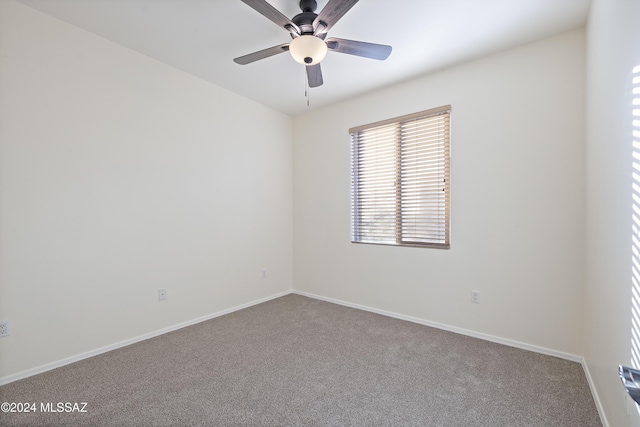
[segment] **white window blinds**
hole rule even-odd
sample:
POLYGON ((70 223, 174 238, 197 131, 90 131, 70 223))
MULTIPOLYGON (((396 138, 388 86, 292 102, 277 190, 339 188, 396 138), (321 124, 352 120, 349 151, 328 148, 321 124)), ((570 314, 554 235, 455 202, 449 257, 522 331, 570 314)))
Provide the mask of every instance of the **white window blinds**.
POLYGON ((449 248, 449 224, 450 220, 449 185, 450 105, 435 109, 350 129, 352 148, 352 203, 351 222, 352 242, 449 248))

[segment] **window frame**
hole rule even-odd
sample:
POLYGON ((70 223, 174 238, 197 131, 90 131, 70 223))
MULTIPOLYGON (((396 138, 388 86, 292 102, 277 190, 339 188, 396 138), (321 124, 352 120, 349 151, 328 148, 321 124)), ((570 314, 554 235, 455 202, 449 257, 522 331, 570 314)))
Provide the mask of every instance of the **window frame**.
MULTIPOLYGON (((351 139, 351 242, 354 243, 446 249, 450 249, 450 224, 451 220, 450 197, 451 105, 439 107, 348 129, 351 139), (388 131, 393 134, 394 141, 384 141, 395 144, 392 158, 388 151, 382 159, 388 169, 395 159, 393 170, 385 169, 386 174, 394 173, 394 185, 387 183, 388 188, 394 186, 393 197, 387 194, 385 207, 390 208, 393 204, 389 199, 395 199, 393 226, 389 226, 389 220, 385 223, 387 230, 393 230, 396 239, 390 239, 391 232, 365 233, 361 231, 363 224, 362 217, 377 211, 373 208, 362 208, 363 201, 371 194, 361 189, 361 181, 366 172, 361 172, 364 155, 362 146, 367 139, 364 133, 377 131, 388 131), (413 184, 422 189, 409 194, 415 195, 426 188, 430 190, 442 188, 443 194, 421 195, 419 200, 438 205, 437 209, 418 207, 419 213, 414 216, 426 215, 437 220, 428 219, 425 223, 429 225, 436 224, 437 232, 426 232, 418 238, 407 238, 409 226, 405 227, 404 217, 409 215, 416 207, 415 203, 404 201, 406 193, 403 186, 407 169, 413 160, 416 176, 420 168, 419 162, 425 159, 417 155, 410 161, 402 160, 409 156, 404 155, 407 146, 423 143, 419 147, 437 154, 437 162, 429 165, 436 165, 438 180, 442 178, 444 183, 435 185, 431 183, 427 184, 429 178, 420 178, 419 184, 413 184), (423 120, 431 120, 436 119, 442 126, 429 129, 442 129, 436 138, 431 137, 429 143, 417 141, 425 135, 421 134, 414 139, 403 136, 405 127, 423 120), (433 239, 432 235, 442 236, 433 239), (384 240, 372 240, 376 238, 384 240)), ((423 227, 414 224, 415 232, 423 227)), ((384 228, 379 223, 374 227, 384 228)))

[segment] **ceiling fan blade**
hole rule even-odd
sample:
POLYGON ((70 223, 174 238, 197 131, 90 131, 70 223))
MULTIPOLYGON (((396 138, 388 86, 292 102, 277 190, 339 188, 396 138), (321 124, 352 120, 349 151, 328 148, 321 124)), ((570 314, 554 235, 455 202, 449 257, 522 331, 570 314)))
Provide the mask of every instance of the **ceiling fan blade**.
POLYGON ((360 56, 372 59, 383 60, 387 59, 392 50, 392 46, 364 42, 337 38, 330 38, 326 40, 328 48, 336 52, 360 56))
POLYGON ((265 0, 240 0, 270 20, 286 30, 290 32, 289 28, 292 28, 298 35, 301 34, 299 27, 265 0))
POLYGON ((289 50, 289 43, 285 43, 280 45, 275 46, 248 54, 234 59, 237 64, 244 65, 254 62, 258 60, 266 58, 289 50))
POLYGON ((307 77, 308 79, 309 87, 317 87, 323 85, 323 80, 321 68, 320 64, 316 64, 314 65, 306 66, 307 77))
POLYGON ((316 35, 327 32, 342 16, 358 2, 358 0, 329 0, 328 2, 313 22, 314 34, 316 35))

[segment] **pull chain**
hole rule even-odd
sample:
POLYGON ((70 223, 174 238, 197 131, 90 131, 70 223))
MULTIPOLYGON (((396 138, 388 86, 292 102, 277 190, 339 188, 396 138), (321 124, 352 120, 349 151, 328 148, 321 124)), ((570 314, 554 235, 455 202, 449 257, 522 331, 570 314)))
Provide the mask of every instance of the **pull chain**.
POLYGON ((307 103, 307 107, 311 106, 310 105, 310 88, 308 83, 308 79, 306 67, 305 68, 304 78, 305 84, 305 95, 307 103))

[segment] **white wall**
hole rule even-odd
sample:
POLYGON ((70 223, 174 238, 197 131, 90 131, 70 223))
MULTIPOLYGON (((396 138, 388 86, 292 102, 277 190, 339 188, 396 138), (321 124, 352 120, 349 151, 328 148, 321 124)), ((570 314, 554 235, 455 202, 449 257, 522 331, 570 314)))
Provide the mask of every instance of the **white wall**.
MULTIPOLYGON (((294 286, 296 290, 442 324, 525 344, 574 358, 583 353, 584 214, 584 110, 585 60, 584 31, 580 29, 452 68, 294 118, 294 286), (452 199, 451 250, 377 246, 350 243, 350 151, 348 128, 448 104, 452 104, 452 156, 451 189, 452 199), (471 290, 481 291, 481 304, 470 303, 471 290)), ((361 67, 376 66, 363 59, 361 67)))
POLYGON ((3 0, 0 5, 0 317, 11 321, 12 335, 0 340, 0 380, 34 368, 290 290, 292 286, 292 257, 291 118, 14 2, 3 0), (158 302, 158 288, 168 288, 168 301, 158 302), (269 269, 267 280, 260 277, 262 268, 269 269))
POLYGON ((588 211, 587 230, 587 297, 585 306, 586 334, 585 359, 607 418, 611 426, 640 426, 640 417, 636 408, 631 408, 629 416, 625 407, 625 394, 617 372, 618 364, 631 365, 632 218, 632 119, 632 68, 640 65, 640 2, 635 0, 594 0, 589 16, 587 36, 587 94, 587 207, 588 211))

